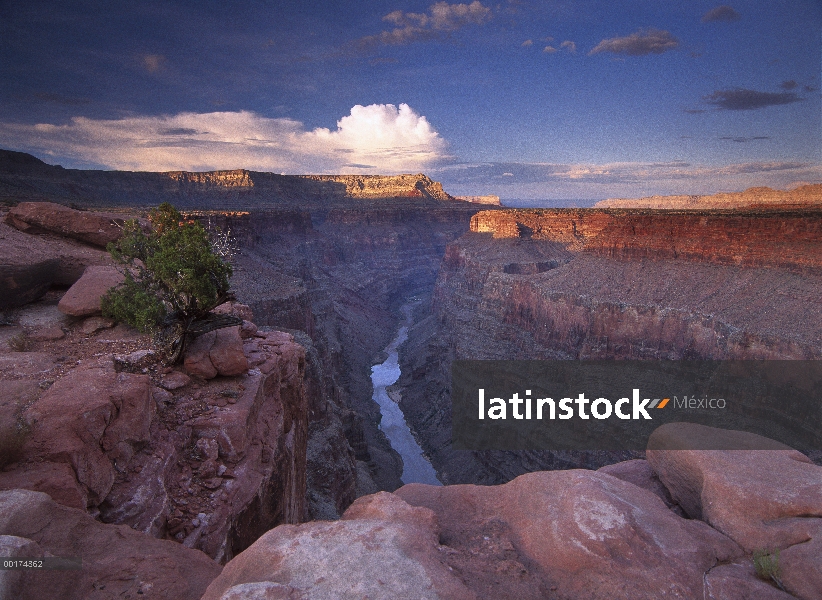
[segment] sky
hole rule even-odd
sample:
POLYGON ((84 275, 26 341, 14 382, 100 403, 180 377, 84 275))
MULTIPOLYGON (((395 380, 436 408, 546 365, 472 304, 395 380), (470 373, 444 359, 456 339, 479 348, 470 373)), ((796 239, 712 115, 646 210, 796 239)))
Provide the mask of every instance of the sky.
POLYGON ((627 0, 486 1, 340 0, 306 2, 283 0, 74 1, 0 0, 0 148, 29 152, 51 164, 72 168, 168 171, 242 168, 281 173, 426 173, 455 195, 498 195, 504 200, 585 199, 734 191, 761 185, 784 189, 822 181, 822 2, 816 0, 681 1, 627 0))

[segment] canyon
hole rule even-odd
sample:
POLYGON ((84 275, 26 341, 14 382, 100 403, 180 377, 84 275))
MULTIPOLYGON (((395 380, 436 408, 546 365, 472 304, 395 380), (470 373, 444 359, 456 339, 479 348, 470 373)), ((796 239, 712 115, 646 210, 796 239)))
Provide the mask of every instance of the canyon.
MULTIPOLYGON (((665 443, 713 433, 661 427, 654 450, 643 452, 458 451, 451 449, 450 364, 458 359, 821 359, 822 340, 822 210, 814 199, 731 208, 702 207, 503 210, 489 197, 454 198, 427 176, 287 176, 241 170, 206 173, 128 173, 62 169, 21 153, 0 152, 0 213, 0 280, 4 286, 0 362, 3 427, 22 417, 33 428, 22 452, 0 470, 1 548, 15 556, 85 555, 93 567, 75 577, 79 597, 233 598, 391 597, 498 598, 817 598, 822 591, 818 566, 822 493, 819 458, 787 449, 750 457, 735 451, 665 451, 665 443), (167 200, 210 229, 229 233, 236 250, 232 260, 237 303, 221 308, 244 319, 244 325, 208 339, 200 354, 173 370, 155 365, 145 353, 149 339, 93 315, 65 316, 57 305, 86 270, 111 266, 101 238, 79 233, 95 215, 105 215, 91 234, 167 200), (408 325, 407 340, 398 347, 399 380, 387 389, 444 486, 403 485, 403 463, 381 428, 382 413, 373 398, 372 367, 391 357, 400 325, 408 325), (134 579, 122 584, 88 548, 113 533, 117 527, 152 540, 139 552, 131 533, 117 534, 134 579), (80 524, 87 533, 73 545, 35 524, 34 508, 80 524), (764 548, 783 552, 780 586, 756 577, 750 554, 764 548), (152 571, 152 555, 168 554, 168 572, 152 571), (95 385, 94 409, 85 412, 83 390, 95 385), (64 209, 50 203, 72 206, 71 217, 51 218, 64 209), (4 348, 25 341, 21 352, 4 348)), ((29 574, 0 580, 0 589, 18 589, 33 582, 29 574)))

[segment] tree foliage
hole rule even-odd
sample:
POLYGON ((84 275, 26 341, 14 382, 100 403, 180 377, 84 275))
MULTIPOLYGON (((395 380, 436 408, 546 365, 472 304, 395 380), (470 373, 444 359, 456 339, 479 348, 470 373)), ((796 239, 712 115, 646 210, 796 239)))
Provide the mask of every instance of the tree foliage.
POLYGON ((230 289, 231 268, 213 249, 208 234, 199 222, 185 219, 170 203, 164 203, 149 213, 152 231, 146 234, 136 219, 125 223, 122 237, 107 248, 116 261, 124 266, 125 282, 102 297, 101 305, 104 315, 126 323, 144 332, 153 332, 159 346, 171 344, 175 349, 161 348, 175 360, 179 357, 187 335, 226 326, 230 323, 220 324, 209 312, 218 305, 233 298, 230 289), (204 328, 201 322, 210 322, 213 326, 204 328))

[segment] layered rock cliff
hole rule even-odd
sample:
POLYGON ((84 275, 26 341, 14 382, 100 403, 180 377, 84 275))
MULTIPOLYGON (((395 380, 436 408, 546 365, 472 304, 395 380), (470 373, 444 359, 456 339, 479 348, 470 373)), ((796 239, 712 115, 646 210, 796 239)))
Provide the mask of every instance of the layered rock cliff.
POLYGON ((453 452, 450 448, 450 362, 455 359, 558 359, 607 358, 654 359, 819 359, 822 355, 822 308, 817 290, 821 289, 822 211, 809 209, 800 211, 686 212, 611 210, 508 210, 477 214, 472 220, 472 231, 448 246, 434 291, 431 310, 410 333, 408 345, 401 350, 401 405, 418 438, 445 482, 502 482, 527 471, 564 466, 597 466, 626 456, 568 453, 453 452))
POLYGON ((644 208, 667 209, 717 209, 730 208, 796 206, 822 204, 822 184, 807 184, 788 190, 776 190, 766 187, 753 187, 742 192, 722 193, 710 195, 688 195, 654 196, 635 199, 609 199, 596 203, 597 208, 644 208))

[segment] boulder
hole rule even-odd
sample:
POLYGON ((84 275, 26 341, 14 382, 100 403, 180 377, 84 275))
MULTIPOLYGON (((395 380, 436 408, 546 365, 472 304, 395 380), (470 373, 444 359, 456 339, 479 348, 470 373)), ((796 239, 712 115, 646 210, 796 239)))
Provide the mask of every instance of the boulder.
MULTIPOLYGON (((62 205, 46 202, 22 202, 10 209, 5 219, 8 224, 24 232, 31 233, 49 232, 75 239, 86 243, 105 248, 108 243, 116 241, 121 236, 123 223, 131 217, 125 215, 112 213, 75 210, 62 205)), ((143 227, 148 231, 148 223, 143 221, 143 227)))
MULTIPOLYGON (((67 558, 76 557, 82 559, 82 569, 25 573, 29 580, 19 587, 20 595, 8 596, 25 600, 83 600, 91 598, 154 598, 160 600, 198 600, 211 580, 220 573, 221 567, 202 553, 167 540, 154 539, 127 527, 100 523, 83 511, 60 505, 43 493, 25 490, 0 491, 0 535, 21 539, 23 544, 33 544, 24 551, 42 550, 43 554, 67 558)), ((0 547, 9 537, 0 537, 0 547)))
POLYGON ((447 546, 446 561, 480 597, 604 599, 702 598, 705 574, 719 562, 741 556, 741 550, 733 541, 700 522, 683 519, 671 512, 656 494, 606 474, 583 470, 528 473, 500 486, 459 485, 438 487, 416 484, 405 485, 395 493, 412 505, 433 509, 439 523, 441 543, 447 546))
POLYGON ((406 600, 449 598, 455 600, 477 598, 441 560, 434 515, 430 510, 412 507, 393 494, 383 492, 356 500, 339 522, 309 522, 302 525, 282 525, 266 533, 249 548, 226 565, 224 572, 210 584, 201 600, 249 600, 257 598, 369 598, 373 600, 402 598, 406 600))
POLYGON ((123 275, 115 266, 90 266, 85 269, 82 277, 67 291, 58 304, 58 309, 69 316, 84 317, 101 314, 100 299, 110 289, 122 283, 124 279, 123 275))
MULTIPOLYGON (((151 397, 151 382, 148 376, 116 373, 110 364, 106 366, 78 367, 59 379, 25 411, 24 415, 31 427, 31 433, 25 444, 25 456, 32 462, 65 463, 71 466, 90 506, 96 506, 106 497, 114 482, 116 465, 127 463, 138 447, 149 440, 150 426, 156 406, 151 397)), ((52 483, 48 480, 35 486, 46 492, 52 483)))
MULTIPOLYGON (((649 438, 647 460, 679 505, 693 518, 701 519, 734 540, 748 552, 781 549, 780 560, 786 590, 800 598, 822 598, 822 499, 822 468, 813 464, 805 455, 792 449, 750 450, 765 447, 761 437, 742 432, 730 432, 691 423, 671 423, 659 427, 649 438), (736 444, 737 450, 689 450, 688 447, 705 447, 704 439, 726 439, 728 448, 736 444)), ((775 442, 770 442, 776 447, 785 447, 775 442)))
POLYGON ((0 224, 0 310, 17 307, 39 299, 52 285, 58 272, 58 262, 45 245, 30 241, 30 236, 25 235, 3 224, 0 224))
MULTIPOLYGON (((636 459, 604 466, 597 470, 598 472, 607 474, 627 482, 634 484, 655 494, 670 508, 679 508, 672 499, 667 489, 661 482, 656 474, 646 460, 636 459)), ((684 513, 679 516, 685 516, 684 513)))
POLYGON ((240 336, 239 325, 220 329, 202 335, 195 339, 187 349, 184 361, 184 367, 188 374, 205 379, 212 379, 218 375, 227 376, 239 375, 247 371, 249 367, 243 348, 243 341, 240 336))

